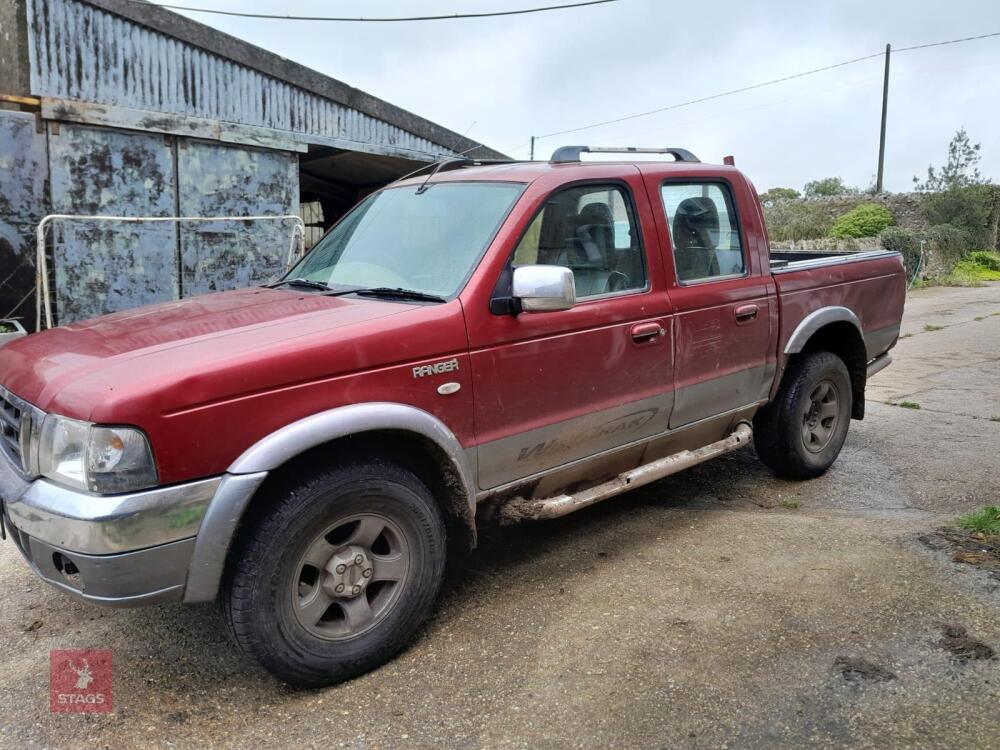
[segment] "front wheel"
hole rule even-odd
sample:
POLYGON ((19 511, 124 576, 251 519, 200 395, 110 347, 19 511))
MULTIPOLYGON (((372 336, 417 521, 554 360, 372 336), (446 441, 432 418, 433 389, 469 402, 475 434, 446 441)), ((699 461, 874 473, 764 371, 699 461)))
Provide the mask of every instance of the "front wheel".
POLYGON ((348 464, 321 473, 275 493, 272 506, 254 524, 235 551, 222 599, 224 613, 238 644, 280 678, 292 684, 313 687, 331 684, 361 674, 387 661, 405 645, 430 611, 443 577, 446 546, 444 520, 429 490, 415 475, 393 464, 375 460, 348 464))
POLYGON ((842 359, 830 352, 820 351, 807 354, 790 365, 781 388, 774 401, 759 411, 754 420, 756 450, 762 461, 778 475, 802 479, 816 477, 824 473, 836 460, 846 439, 852 411, 852 391, 849 373, 842 359))

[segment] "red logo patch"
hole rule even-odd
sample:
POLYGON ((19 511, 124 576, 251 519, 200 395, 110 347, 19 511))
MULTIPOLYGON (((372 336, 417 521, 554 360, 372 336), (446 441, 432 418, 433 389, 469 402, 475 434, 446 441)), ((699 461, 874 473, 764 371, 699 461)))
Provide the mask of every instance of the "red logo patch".
POLYGON ((113 678, 112 655, 111 650, 55 650, 50 652, 50 711, 55 712, 112 712, 112 682, 113 678))

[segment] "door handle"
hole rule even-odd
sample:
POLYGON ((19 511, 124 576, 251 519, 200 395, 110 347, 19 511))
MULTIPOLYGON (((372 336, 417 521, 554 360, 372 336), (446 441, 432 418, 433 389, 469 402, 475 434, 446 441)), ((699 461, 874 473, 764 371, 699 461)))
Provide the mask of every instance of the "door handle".
POLYGON ((738 324, 745 324, 754 321, 757 317, 760 308, 754 304, 749 304, 735 308, 734 312, 736 320, 738 324))
POLYGON ((665 333, 665 329, 658 323, 642 323, 631 326, 630 333, 634 341, 639 342, 650 341, 665 333))

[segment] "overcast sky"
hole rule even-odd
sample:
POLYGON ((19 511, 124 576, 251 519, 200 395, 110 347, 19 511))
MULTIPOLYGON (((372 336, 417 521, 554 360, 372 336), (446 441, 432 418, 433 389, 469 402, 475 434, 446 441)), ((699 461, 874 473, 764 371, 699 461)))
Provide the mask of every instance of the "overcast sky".
MULTIPOLYGON (((1000 3, 992 0, 808 0, 677 2, 666 0, 622 0, 607 5, 511 17, 396 24, 348 24, 241 19, 195 13, 185 14, 343 81, 518 158, 527 158, 529 137, 568 129, 729 90, 880 51, 887 42, 898 47, 1000 31, 1000 3)), ((860 188, 873 182, 877 159, 883 61, 879 58, 753 91, 613 125, 540 140, 535 154, 546 158, 555 146, 570 143, 684 146, 708 162, 730 153, 761 190, 776 186, 801 187, 806 181, 837 174, 860 188)), ((892 57, 885 187, 896 192, 910 189, 913 175, 923 175, 929 162, 943 163, 949 138, 963 125, 982 146, 984 174, 1000 182, 1000 37, 899 54, 892 57)), ((505 10, 557 3, 546 0, 254 0, 194 0, 182 3, 231 10, 310 15, 384 16, 505 10)))

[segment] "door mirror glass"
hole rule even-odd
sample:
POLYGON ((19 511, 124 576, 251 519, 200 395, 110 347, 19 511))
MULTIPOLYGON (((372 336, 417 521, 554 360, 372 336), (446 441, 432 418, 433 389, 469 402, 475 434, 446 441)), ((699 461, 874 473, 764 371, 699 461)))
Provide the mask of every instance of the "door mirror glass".
POLYGON ((565 310, 571 308, 576 302, 575 284, 573 271, 566 267, 546 265, 527 265, 514 268, 512 283, 512 296, 520 301, 521 309, 526 312, 539 312, 565 310))

